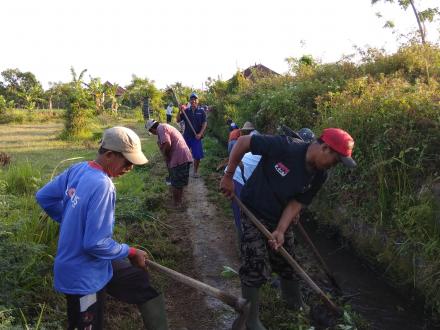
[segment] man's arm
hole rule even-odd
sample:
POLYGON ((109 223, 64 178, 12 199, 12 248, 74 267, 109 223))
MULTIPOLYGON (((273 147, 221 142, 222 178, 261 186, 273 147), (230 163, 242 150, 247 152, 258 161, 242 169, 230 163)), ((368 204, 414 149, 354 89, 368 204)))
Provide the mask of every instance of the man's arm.
POLYGON ((166 162, 168 162, 170 157, 171 143, 171 138, 169 133, 165 130, 165 126, 161 124, 157 127, 158 143, 159 148, 166 162))
POLYGON ((54 220, 61 223, 64 206, 64 198, 66 187, 66 179, 68 171, 67 169, 66 171, 48 183, 44 186, 36 193, 35 197, 37 202, 44 211, 54 220))
POLYGON ((292 223, 297 224, 299 217, 300 212, 302 208, 302 204, 295 200, 291 200, 284 209, 276 229, 272 232, 273 240, 269 240, 269 244, 275 251, 284 244, 284 234, 288 228, 292 223))
POLYGON ((221 180, 220 185, 220 189, 226 197, 231 198, 233 197, 234 188, 232 179, 234 174, 237 167, 244 155, 246 153, 250 151, 251 139, 251 135, 246 135, 248 136, 243 136, 238 139, 229 157, 229 161, 227 166, 227 170, 221 180))
POLYGON ((186 111, 181 109, 183 108, 179 107, 179 110, 176 116, 176 121, 179 122, 185 119, 182 113, 182 111, 186 111))
POLYGON ((167 162, 168 162, 170 158, 170 154, 171 146, 170 142, 166 141, 160 145, 160 149, 162 154, 167 162))
POLYGON ((202 127, 200 131, 196 136, 196 138, 200 140, 204 135, 204 133, 207 127, 207 122, 205 121, 202 125, 202 127))

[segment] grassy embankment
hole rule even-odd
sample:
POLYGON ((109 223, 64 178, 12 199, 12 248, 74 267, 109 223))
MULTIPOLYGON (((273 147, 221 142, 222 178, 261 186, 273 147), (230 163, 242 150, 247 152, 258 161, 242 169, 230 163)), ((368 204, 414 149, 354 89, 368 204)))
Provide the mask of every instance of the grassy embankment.
MULTIPOLYGON (((55 115, 49 121, 45 113, 36 111, 32 117, 17 112, 28 120, 38 119, 33 123, 1 125, 0 136, 0 150, 11 156, 11 164, 0 169, 0 262, 0 328, 48 328, 53 329, 64 328, 65 320, 65 304, 63 296, 54 292, 52 285, 52 268, 54 255, 56 250, 58 225, 53 220, 41 218, 41 211, 34 200, 34 192, 49 180, 53 173, 58 173, 71 164, 82 159, 66 161, 60 165, 61 161, 81 156, 85 160, 94 159, 98 145, 97 140, 63 141, 58 138, 63 128, 63 123, 55 115)), ((169 266, 175 266, 174 260, 179 260, 179 255, 168 239, 166 226, 162 221, 166 215, 162 203, 167 192, 163 180, 165 170, 157 152, 155 139, 147 135, 141 124, 130 118, 102 118, 94 119, 93 126, 98 137, 102 129, 116 124, 129 126, 137 131, 141 137, 144 151, 150 161, 149 165, 136 168, 130 173, 116 180, 117 194, 117 206, 115 231, 117 240, 147 249, 156 260, 169 266)), ((141 321, 135 310, 110 302, 110 309, 117 310, 108 317, 108 326, 112 329, 138 329, 141 321)), ((169 284, 165 282, 155 284, 161 288, 169 284)))
POLYGON ((427 315, 440 320, 440 262, 438 258, 440 250, 440 183, 439 179, 440 155, 440 52, 438 45, 428 45, 408 44, 401 47, 396 53, 388 55, 376 49, 362 50, 359 54, 362 59, 358 64, 345 57, 336 63, 320 64, 308 55, 294 61, 290 74, 248 81, 239 73, 227 82, 219 81, 211 85, 206 96, 208 104, 213 105, 209 126, 212 132, 225 140, 225 122, 228 117, 241 124, 250 119, 262 133, 274 133, 280 124, 286 124, 294 129, 310 127, 319 135, 324 127, 341 127, 351 133, 355 140, 354 157, 359 165, 353 172, 340 167, 332 170, 330 179, 312 205, 319 214, 322 222, 336 225, 344 236, 351 241, 355 250, 370 261, 393 284, 409 296, 419 294, 425 298, 425 308, 427 315))

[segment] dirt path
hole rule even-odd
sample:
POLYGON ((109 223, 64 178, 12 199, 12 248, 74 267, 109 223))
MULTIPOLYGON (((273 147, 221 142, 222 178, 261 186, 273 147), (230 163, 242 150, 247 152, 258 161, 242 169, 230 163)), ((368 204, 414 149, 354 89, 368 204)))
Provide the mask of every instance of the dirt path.
MULTIPOLYGON (((182 272, 208 284, 236 295, 240 294, 240 286, 237 278, 231 279, 224 278, 221 274, 224 265, 238 270, 239 264, 236 235, 233 220, 225 217, 208 199, 208 191, 202 178, 192 179, 185 191, 185 198, 187 202, 187 210, 183 213, 171 212, 170 217, 173 224, 173 235, 175 243, 182 249, 188 253, 188 264, 182 272)), ((229 329, 237 314, 233 310, 216 299, 199 294, 194 289, 190 289, 176 283, 167 293, 169 304, 169 316, 172 329, 204 330, 223 329, 229 329)))

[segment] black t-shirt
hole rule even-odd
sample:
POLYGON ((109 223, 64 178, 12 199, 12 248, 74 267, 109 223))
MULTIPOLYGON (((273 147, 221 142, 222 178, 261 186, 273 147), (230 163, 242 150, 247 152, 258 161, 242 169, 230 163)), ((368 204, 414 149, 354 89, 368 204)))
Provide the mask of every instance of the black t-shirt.
POLYGON ((282 136, 253 135, 251 139, 251 152, 254 154, 262 155, 260 162, 242 189, 240 197, 243 202, 247 206, 254 212, 257 217, 262 218, 272 223, 277 224, 286 205, 294 199, 302 204, 308 205, 324 183, 327 177, 327 171, 319 171, 311 173, 306 170, 306 154, 309 144, 301 140, 282 136))

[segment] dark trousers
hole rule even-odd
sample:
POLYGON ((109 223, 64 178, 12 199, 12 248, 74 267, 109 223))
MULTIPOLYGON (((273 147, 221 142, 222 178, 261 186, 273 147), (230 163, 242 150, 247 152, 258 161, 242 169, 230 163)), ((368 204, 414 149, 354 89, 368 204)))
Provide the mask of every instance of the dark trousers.
MULTIPOLYGON (((237 203, 233 200, 232 199, 231 205, 234 217, 234 220, 238 235, 239 236, 241 241, 242 233, 241 216, 241 212, 240 208, 237 203)), ((237 197, 240 198, 241 191, 243 187, 243 185, 237 181, 233 179, 234 188, 234 192, 237 197)))
POLYGON ((139 305, 160 295, 154 288, 150 286, 148 274, 141 269, 133 266, 126 260, 116 260, 112 262, 113 272, 113 277, 103 289, 98 292, 87 295, 66 295, 68 323, 68 330, 76 329, 81 330, 98 330, 103 329, 103 321, 105 298, 107 293, 119 300, 131 304, 135 304, 139 305))

